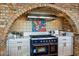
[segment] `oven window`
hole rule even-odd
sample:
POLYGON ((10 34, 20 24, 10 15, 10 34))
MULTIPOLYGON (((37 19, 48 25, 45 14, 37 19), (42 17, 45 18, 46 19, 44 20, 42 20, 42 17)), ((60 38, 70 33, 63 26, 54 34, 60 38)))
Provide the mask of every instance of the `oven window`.
POLYGON ((46 52, 46 48, 44 47, 38 47, 37 50, 38 53, 45 52, 46 52))
POLYGON ((33 52, 32 55, 47 55, 48 53, 48 46, 34 46, 32 52, 33 52))

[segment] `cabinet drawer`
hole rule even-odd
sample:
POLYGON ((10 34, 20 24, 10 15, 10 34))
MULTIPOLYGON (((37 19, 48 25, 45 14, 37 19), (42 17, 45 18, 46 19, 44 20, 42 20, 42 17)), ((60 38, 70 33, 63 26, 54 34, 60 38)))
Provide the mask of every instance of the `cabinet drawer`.
POLYGON ((73 43, 73 39, 62 39, 62 38, 58 40, 58 43, 62 43, 66 42, 67 43, 71 43, 69 42, 73 43))

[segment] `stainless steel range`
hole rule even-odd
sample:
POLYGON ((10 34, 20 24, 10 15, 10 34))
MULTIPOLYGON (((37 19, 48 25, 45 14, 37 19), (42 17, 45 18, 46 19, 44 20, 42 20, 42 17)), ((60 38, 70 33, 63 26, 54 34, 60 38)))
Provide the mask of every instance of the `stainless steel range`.
POLYGON ((44 56, 48 55, 46 56, 57 56, 58 54, 58 38, 54 36, 48 35, 33 35, 29 36, 31 37, 30 41, 31 39, 30 44, 30 49, 31 47, 30 52, 30 54, 33 56, 42 56, 40 55, 44 56))

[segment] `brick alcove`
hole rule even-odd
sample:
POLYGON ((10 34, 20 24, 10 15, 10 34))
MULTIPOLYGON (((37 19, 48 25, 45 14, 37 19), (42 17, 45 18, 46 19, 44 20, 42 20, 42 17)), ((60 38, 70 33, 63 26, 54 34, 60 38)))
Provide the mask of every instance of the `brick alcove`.
MULTIPOLYGON (((34 9, 38 8, 38 7, 41 8, 41 7, 50 7, 50 8, 54 8, 60 11, 60 12, 62 12, 62 14, 64 14, 66 18, 69 22, 70 23, 73 29, 73 31, 75 33, 79 32, 77 31, 77 28, 74 22, 73 22, 72 16, 67 11, 62 8, 55 5, 52 5, 52 4, 31 4, 30 5, 28 4, 27 6, 23 6, 22 4, 21 7, 18 7, 19 8, 22 10, 19 13, 13 13, 13 15, 15 17, 11 18, 11 21, 10 22, 9 21, 3 32, 4 33, 4 36, 2 37, 3 39, 2 40, 3 40, 3 42, 6 42, 7 39, 6 39, 11 27, 17 19, 19 17, 25 13, 28 13, 31 12, 34 9), (23 7, 21 8, 21 7, 23 7)), ((1 53, 1 55, 4 55, 5 47, 2 47, 3 48, 3 52, 1 53)), ((17 5, 15 5, 15 9, 17 8, 17 5)), ((4 46, 7 44, 3 43, 4 46)), ((58 15, 62 17, 62 15, 58 15)), ((11 7, 12 8, 12 7, 11 7)), ((14 10, 13 10, 14 11, 14 10)), ((0 48, 1 48, 1 47, 0 48)))

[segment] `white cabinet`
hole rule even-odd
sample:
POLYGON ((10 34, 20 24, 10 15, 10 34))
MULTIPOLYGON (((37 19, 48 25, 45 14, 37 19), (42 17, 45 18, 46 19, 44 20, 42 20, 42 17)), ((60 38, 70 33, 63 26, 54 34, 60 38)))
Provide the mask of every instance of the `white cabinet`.
POLYGON ((58 39, 58 55, 61 56, 68 56, 73 55, 73 38, 68 36, 59 36, 58 39))
POLYGON ((7 42, 7 55, 14 56, 21 56, 30 55, 30 38, 28 37, 24 37, 26 38, 22 38, 12 39, 8 39, 7 42))

